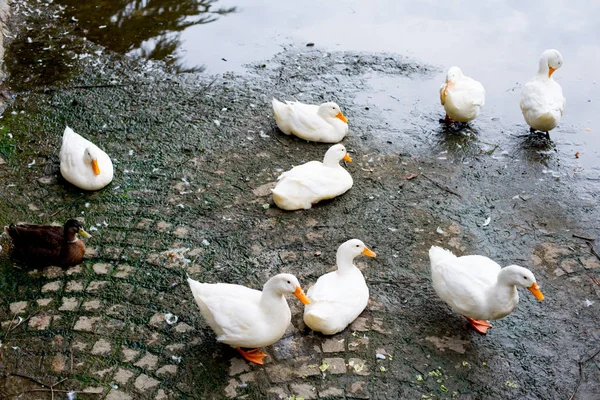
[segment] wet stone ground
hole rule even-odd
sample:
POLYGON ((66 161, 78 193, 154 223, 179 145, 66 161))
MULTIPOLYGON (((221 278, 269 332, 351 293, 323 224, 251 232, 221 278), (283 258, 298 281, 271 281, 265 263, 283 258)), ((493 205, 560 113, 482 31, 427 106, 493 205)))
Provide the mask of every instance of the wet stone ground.
MULTIPOLYGON (((19 92, 2 118, 0 138, 1 222, 61 223, 78 216, 92 235, 84 263, 70 268, 28 269, 9 258, 10 245, 3 239, 0 268, 0 398, 52 399, 76 392, 78 399, 264 398, 445 399, 591 399, 600 397, 600 318, 600 261, 595 253, 600 224, 597 187, 570 174, 571 167, 529 139, 515 138, 500 149, 480 141, 470 128, 454 133, 440 127, 434 114, 428 126, 416 126, 408 120, 388 120, 385 110, 355 100, 370 90, 366 76, 426 78, 435 68, 387 54, 327 53, 311 49, 290 50, 252 66, 245 75, 170 75, 155 64, 139 64, 101 53, 89 43, 80 44, 92 56, 79 60, 81 72, 51 89, 19 92), (300 303, 291 297, 292 323, 282 340, 268 348, 265 366, 248 365, 230 348, 220 344, 201 317, 185 283, 186 274, 205 282, 231 282, 258 288, 271 276, 282 271, 296 274, 305 288, 334 266, 337 246, 349 238, 360 238, 379 255, 375 259, 357 258, 372 293, 368 308, 346 331, 328 338, 311 332, 302 323, 300 303), (347 166, 356 184, 346 195, 307 211, 283 212, 273 205, 269 190, 282 170, 322 156, 328 147, 284 136, 275 128, 269 103, 272 96, 316 102, 334 99, 350 119, 351 133, 344 142, 355 161, 347 166), (427 250, 436 243, 460 254, 487 254, 504 265, 518 263, 533 270, 547 299, 540 303, 523 290, 518 310, 494 324, 487 336, 480 336, 436 297, 430 282, 427 250), (100 192, 84 193, 65 182, 59 174, 58 152, 65 124, 99 144, 112 158, 116 168, 114 182, 100 192), (562 171, 560 179, 546 172, 562 171)), ((481 129, 495 129, 491 116, 485 115, 474 125, 481 129)))

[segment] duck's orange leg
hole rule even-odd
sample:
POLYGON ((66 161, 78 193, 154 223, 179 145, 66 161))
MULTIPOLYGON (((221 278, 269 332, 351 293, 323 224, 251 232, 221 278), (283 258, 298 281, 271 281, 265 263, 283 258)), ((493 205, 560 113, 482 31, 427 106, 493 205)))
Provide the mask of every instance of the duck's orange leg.
POLYGON ((240 348, 236 348, 237 351, 241 354, 243 358, 250 362, 262 365, 263 363, 262 359, 263 360, 266 356, 266 354, 260 351, 258 348, 247 351, 245 351, 240 348))
POLYGON ((473 319, 465 316, 465 317, 476 331, 482 334, 486 334, 488 329, 493 327, 492 326, 488 321, 482 320, 473 319))

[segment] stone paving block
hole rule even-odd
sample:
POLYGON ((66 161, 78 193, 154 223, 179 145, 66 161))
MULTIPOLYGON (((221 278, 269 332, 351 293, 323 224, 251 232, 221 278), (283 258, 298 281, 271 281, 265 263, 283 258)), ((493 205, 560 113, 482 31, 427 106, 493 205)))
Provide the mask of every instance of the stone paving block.
POLYGON ((59 311, 74 311, 77 307, 79 302, 79 298, 69 297, 63 297, 62 300, 62 304, 60 308, 59 307, 59 311))
POLYGON ((367 337, 361 337, 357 338, 354 338, 348 342, 348 350, 353 352, 360 351, 366 351, 368 347, 369 342, 369 338, 367 337))
POLYGON ((368 399, 370 398, 368 390, 368 385, 367 381, 360 380, 358 381, 351 381, 346 384, 346 396, 361 399, 368 399))
POLYGON ((241 382, 255 382, 256 380, 256 376, 254 371, 252 372, 250 372, 239 375, 238 378, 239 378, 241 382))
POLYGON ((357 375, 366 376, 370 375, 370 374, 366 361, 358 358, 350 358, 348 362, 348 367, 350 371, 357 375))
POLYGON ((44 293, 51 292, 55 292, 60 290, 62 286, 62 282, 60 281, 54 281, 52 282, 47 283, 41 288, 41 292, 44 293))
POLYGON ((273 365, 266 368, 267 374, 271 382, 277 383, 290 381, 294 376, 294 370, 290 367, 283 365, 273 365))
POLYGON ((121 348, 123 355, 123 361, 126 362, 130 362, 136 359, 140 353, 140 351, 135 350, 122 346, 121 348))
POLYGON ((194 328, 187 324, 183 322, 181 322, 175 326, 174 330, 179 333, 183 333, 190 332, 194 330, 194 328))
POLYGON ((112 267, 112 265, 111 264, 103 263, 97 263, 92 266, 93 271, 97 274, 100 275, 107 275, 110 271, 112 267))
POLYGON ((165 318, 166 313, 162 313, 158 312, 160 313, 155 313, 150 319, 148 323, 151 326, 157 328, 161 328, 166 326, 167 324, 165 318))
POLYGON ((82 281, 69 281, 67 284, 65 291, 68 292, 79 292, 83 291, 84 285, 82 281))
POLYGON ((589 257, 587 258, 583 258, 579 260, 582 262, 584 268, 588 270, 591 269, 596 269, 600 268, 600 262, 598 259, 589 257))
POLYGON ((149 392, 161 383, 157 380, 145 374, 140 374, 136 379, 134 383, 134 386, 138 391, 143 392, 149 392))
POLYGON ((52 315, 48 314, 37 314, 39 315, 32 316, 29 320, 28 325, 30 329, 44 330, 48 328, 52 319, 52 315))
POLYGON ((163 366, 156 371, 156 375, 158 376, 162 376, 175 375, 177 372, 178 368, 177 366, 172 364, 168 364, 163 366))
POLYGON ((372 326, 371 328, 375 331, 382 334, 390 334, 389 330, 384 329, 384 322, 383 318, 378 317, 373 318, 372 326))
POLYGON ((230 376, 234 376, 250 370, 250 368, 248 364, 248 362, 241 358, 237 357, 234 357, 230 359, 229 377, 230 376))
POLYGON ((344 359, 342 358, 324 358, 321 365, 325 364, 325 363, 329 365, 326 371, 325 372, 329 374, 345 374, 346 372, 346 364, 344 359))
POLYGON ((143 357, 134 364, 135 366, 146 369, 151 371, 155 369, 157 365, 158 361, 158 357, 155 355, 150 353, 146 353, 143 357))
MULTIPOLYGON (((66 274, 68 276, 70 276, 82 273, 83 271, 83 269, 81 265, 77 265, 67 269, 66 274)), ((86 247, 86 254, 88 249, 86 247)))
POLYGON ((116 389, 112 389, 108 394, 105 399, 106 400, 132 400, 132 396, 126 393, 116 389))
POLYGON ((42 275, 47 278, 52 279, 59 278, 57 277, 61 277, 65 274, 64 273, 63 269, 57 266, 49 266, 43 269, 42 275))
POLYGON ((313 360, 308 360, 297 364, 294 370, 295 375, 302 378, 306 377, 311 376, 321 375, 321 372, 319 368, 319 364, 313 360))
POLYGON ((341 352, 345 351, 345 339, 341 338, 327 338, 322 344, 322 346, 323 352, 328 353, 337 352, 341 352))
POLYGON ((358 317, 350 326, 350 330, 353 331, 365 332, 369 330, 369 323, 368 318, 364 317, 358 317))
POLYGON ((86 292, 89 293, 96 293, 105 288, 108 283, 107 281, 91 281, 87 287, 86 292))
POLYGON ((280 387, 272 387, 267 390, 268 398, 271 399, 275 400, 288 399, 288 394, 286 390, 280 387))
POLYGON ((316 388, 312 385, 303 383, 291 383, 290 386, 291 392, 297 397, 295 398, 302 397, 308 400, 317 398, 316 388))
POLYGON ((55 299, 49 298, 44 298, 42 299, 37 299, 36 302, 40 307, 46 307, 55 299))
POLYGON ((94 345, 91 351, 92 355, 105 355, 109 354, 112 350, 112 348, 111 344, 108 340, 104 339, 99 339, 94 345))
POLYGON ((234 378, 230 378, 227 385, 224 390, 226 398, 233 398, 237 397, 237 389, 239 386, 239 382, 234 378))
POLYGON ((76 322, 74 328, 72 328, 76 331, 81 331, 92 332, 94 328, 94 326, 100 319, 100 317, 93 317, 81 316, 76 322))
POLYGON ((82 304, 82 308, 87 311, 91 311, 100 309, 102 306, 102 302, 99 300, 91 300, 82 304))
POLYGON ((124 368, 118 368, 113 378, 113 380, 117 383, 121 385, 126 385, 129 381, 135 374, 134 372, 124 368))
POLYGON ((27 308, 28 304, 28 302, 24 301, 20 301, 18 302, 14 302, 9 305, 10 311, 13 315, 21 314, 25 312, 27 308))
POLYGON ((330 399, 335 398, 335 399, 344 397, 344 390, 334 386, 328 386, 330 387, 325 387, 321 388, 318 392, 319 398, 328 399, 330 399))
POLYGON ((121 264, 119 265, 118 265, 113 276, 117 278, 121 278, 123 279, 129 277, 134 270, 134 267, 133 267, 129 265, 121 264))
POLYGON ((52 371, 57 373, 61 373, 65 370, 66 362, 67 360, 65 356, 61 354, 56 354, 52 359, 51 363, 51 367, 52 371))

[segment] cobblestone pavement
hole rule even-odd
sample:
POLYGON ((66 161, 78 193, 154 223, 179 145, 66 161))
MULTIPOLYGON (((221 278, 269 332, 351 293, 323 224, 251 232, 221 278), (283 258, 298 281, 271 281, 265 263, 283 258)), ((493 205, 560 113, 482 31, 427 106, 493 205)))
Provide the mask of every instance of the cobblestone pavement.
MULTIPOLYGON (((247 75, 228 75, 214 79, 200 75, 172 76, 155 68, 105 56, 82 60, 84 71, 53 90, 20 94, 4 115, 0 137, 1 224, 16 221, 63 223, 68 217, 79 217, 92 235, 85 261, 76 267, 29 270, 10 260, 8 243, 4 240, 0 269, 0 396, 37 399, 63 398, 73 390, 79 399, 161 399, 180 398, 311 399, 486 398, 525 399, 585 398, 600 396, 598 360, 589 358, 600 345, 599 298, 600 261, 592 252, 595 242, 572 236, 598 236, 597 188, 568 173, 572 168, 551 154, 542 156, 515 138, 500 147, 519 151, 497 158, 475 135, 451 136, 442 131, 433 117, 425 128, 385 119, 385 110, 355 102, 356 96, 369 90, 364 77, 373 73, 424 80, 431 69, 394 56, 291 50, 250 68, 247 75), (353 236, 362 240, 379 255, 372 261, 357 259, 372 293, 367 310, 344 332, 330 337, 312 333, 303 325, 300 304, 291 297, 292 324, 280 342, 268 347, 265 366, 249 365, 227 346, 220 345, 200 315, 185 283, 186 274, 201 281, 238 283, 257 288, 277 272, 295 273, 305 288, 334 266, 337 246, 353 236), (305 161, 321 158, 327 147, 285 137, 276 130, 269 107, 270 98, 292 96, 318 101, 334 97, 349 117, 352 131, 345 143, 355 161, 347 166, 356 184, 346 195, 306 211, 285 213, 273 206, 269 193, 279 172, 305 161), (436 243, 463 255, 475 252, 493 257, 503 264, 518 263, 533 269, 547 299, 540 303, 523 291, 517 311, 494 324, 488 336, 480 336, 436 297, 429 280, 427 250, 436 243), (105 190, 84 194, 60 178, 58 160, 59 139, 66 123, 104 148, 116 164, 115 180, 105 190), (549 177, 544 168, 566 172, 562 180, 549 177)), ((496 129, 491 117, 482 116, 479 129, 496 129)))

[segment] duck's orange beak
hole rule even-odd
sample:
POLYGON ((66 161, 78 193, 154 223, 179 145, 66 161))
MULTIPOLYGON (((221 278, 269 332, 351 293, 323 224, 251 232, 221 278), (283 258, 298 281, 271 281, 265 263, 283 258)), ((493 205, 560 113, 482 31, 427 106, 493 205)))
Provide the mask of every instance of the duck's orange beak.
POLYGON ((343 158, 343 160, 347 161, 348 162, 352 162, 352 158, 350 157, 348 153, 347 152, 343 158))
POLYGON ((552 77, 551 76, 556 70, 555 68, 549 67, 548 77, 552 77))
POLYGON ((534 283, 527 289, 533 293, 533 294, 538 300, 542 301, 544 300, 544 296, 539 287, 537 284, 538 283, 534 283))
POLYGON ((336 119, 337 118, 341 120, 346 123, 348 123, 348 119, 343 115, 341 111, 336 115, 336 119))
POLYGON ((376 253, 371 250, 365 246, 364 250, 362 252, 363 255, 370 257, 376 257, 376 253))
POLYGON ((97 160, 92 160, 91 162, 93 171, 95 175, 99 175, 100 173, 100 169, 97 160))
POLYGON ((297 286, 295 291, 294 294, 304 305, 310 304, 310 300, 308 298, 305 294, 300 286, 297 286))

